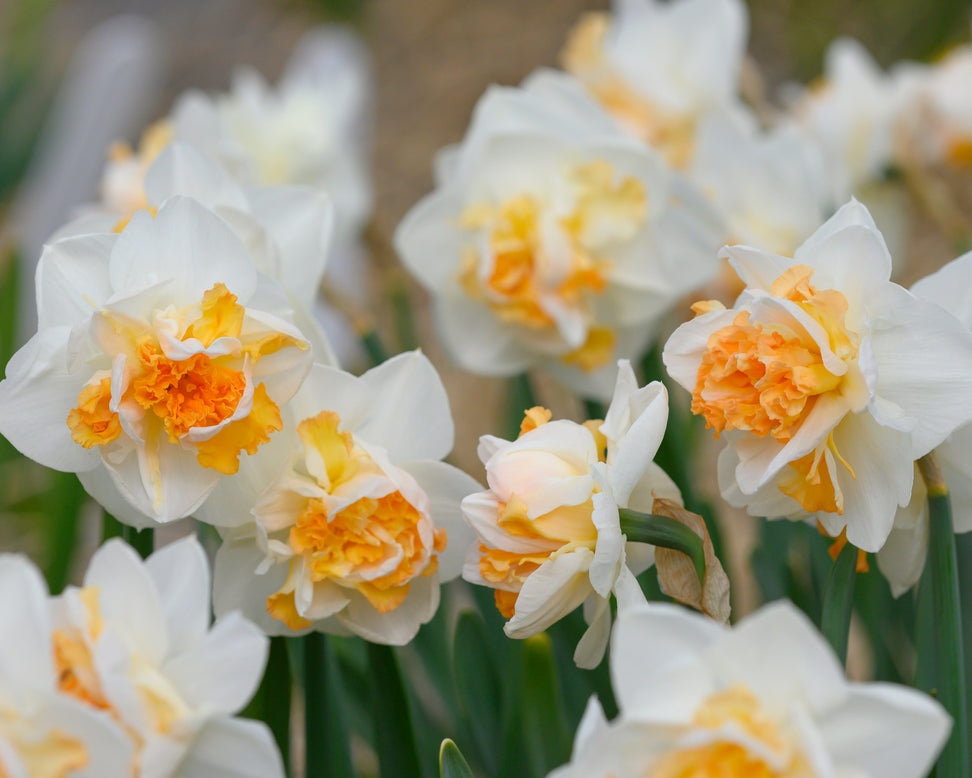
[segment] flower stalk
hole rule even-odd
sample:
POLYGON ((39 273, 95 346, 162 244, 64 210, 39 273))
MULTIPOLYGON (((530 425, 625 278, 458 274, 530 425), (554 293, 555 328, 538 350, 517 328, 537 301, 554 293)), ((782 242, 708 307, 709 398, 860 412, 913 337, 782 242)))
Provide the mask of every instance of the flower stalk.
POLYGON ((623 508, 619 510, 621 530, 629 542, 639 542, 676 550, 687 554, 692 560, 701 583, 705 579, 706 567, 703 542, 690 528, 666 516, 642 513, 629 509, 623 508))

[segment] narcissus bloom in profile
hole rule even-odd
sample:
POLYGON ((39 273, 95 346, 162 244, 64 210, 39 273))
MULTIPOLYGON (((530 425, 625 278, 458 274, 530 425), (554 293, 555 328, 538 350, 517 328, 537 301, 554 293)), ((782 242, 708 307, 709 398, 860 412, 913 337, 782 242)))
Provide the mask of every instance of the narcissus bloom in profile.
POLYGON ((549 778, 686 778, 690 776, 719 776, 725 778, 809 778, 820 775, 847 778, 921 778, 929 772, 950 731, 950 719, 940 704, 920 691, 885 683, 848 683, 831 648, 804 615, 788 602, 769 604, 731 629, 681 608, 661 603, 647 604, 620 614, 612 641, 611 664, 612 684, 621 714, 609 723, 593 697, 578 730, 571 763, 554 771, 549 778))
POLYGON ((518 88, 491 87, 478 103, 467 135, 458 147, 446 150, 437 161, 437 188, 410 211, 395 232, 395 246, 405 265, 432 294, 440 333, 454 359, 471 372, 509 376, 537 366, 585 396, 610 397, 616 358, 635 356, 651 337, 653 324, 682 295, 711 279, 718 267, 707 252, 725 236, 705 199, 649 149, 623 135, 574 80, 562 74, 540 71, 518 88))
POLYGON ((51 643, 59 693, 112 721, 130 744, 131 761, 125 770, 99 773, 100 778, 115 775, 131 775, 137 778, 209 778, 215 773, 243 778, 271 778, 284 775, 281 759, 269 729, 261 722, 233 717, 243 708, 258 687, 266 662, 268 641, 255 626, 234 612, 210 625, 210 576, 204 550, 194 538, 186 538, 155 552, 145 562, 121 540, 109 541, 94 554, 81 588, 70 587, 52 601, 53 627, 51 643))
POLYGON ((659 149, 672 164, 684 168, 694 156, 697 129, 702 119, 715 114, 746 115, 738 96, 740 71, 746 48, 748 20, 745 4, 736 0, 622 0, 614 3, 613 14, 597 13, 586 15, 574 29, 562 55, 565 69, 580 79, 597 100, 633 135, 659 149))
POLYGON ((462 575, 467 581, 496 589, 496 606, 508 621, 504 629, 509 637, 524 638, 537 634, 583 603, 589 627, 577 648, 574 660, 582 667, 596 666, 603 655, 611 625, 610 596, 615 595, 621 608, 645 600, 635 576, 653 563, 654 547, 627 541, 620 528, 619 507, 650 513, 656 496, 681 502, 678 488, 652 460, 664 435, 668 414, 667 392, 659 381, 640 388, 628 362, 620 361, 615 395, 604 419, 580 424, 567 420, 551 420, 551 412, 539 407, 526 411, 519 438, 511 442, 487 435, 480 438, 479 455, 486 469, 489 490, 471 494, 462 501, 462 512, 479 539, 470 549, 462 575))
POLYGON ((0 633, 5 637, 0 642, 0 775, 21 778, 100 778, 129 775, 134 749, 127 735, 105 712, 60 691, 60 669, 57 660, 47 587, 38 569, 25 557, 3 554, 0 558, 0 633))
POLYGON ((201 516, 223 525, 224 543, 217 556, 214 599, 217 614, 239 608, 270 634, 300 634, 313 630, 342 634, 355 633, 371 641, 398 645, 407 643, 438 608, 440 582, 458 576, 471 535, 459 516, 459 500, 480 486, 461 471, 440 461, 453 447, 453 425, 445 391, 430 361, 418 351, 400 355, 358 377, 317 364, 287 409, 288 429, 297 433, 246 459, 239 474, 219 487, 201 516))
POLYGON ((37 268, 38 333, 11 359, 0 387, 0 431, 24 454, 51 468, 77 473, 86 489, 119 518, 134 524, 173 520, 190 514, 201 505, 221 477, 236 472, 241 452, 253 453, 283 427, 279 411, 299 387, 313 360, 309 343, 291 321, 285 294, 275 282, 257 271, 244 244, 223 219, 188 197, 174 197, 161 204, 156 215, 140 210, 120 234, 89 234, 63 238, 47 246, 37 268))
MULTIPOLYGON (((877 557, 878 566, 887 579, 896 597, 908 590, 919 580, 927 558, 928 524, 927 491, 923 480, 916 475, 911 502, 899 509, 895 517, 894 526, 886 544, 877 557)), ((955 533, 972 532, 972 424, 965 424, 954 431, 933 452, 949 491, 955 533)), ((913 285, 911 291, 916 297, 941 306, 955 316, 967 330, 972 331, 972 300, 969 295, 972 284, 972 253, 966 253, 913 285)))
POLYGON ((852 200, 798 248, 792 259, 738 245, 721 250, 747 288, 730 310, 716 302, 696 303, 697 318, 680 326, 665 345, 664 360, 671 376, 692 393, 692 409, 729 442, 719 458, 719 482, 724 498, 758 516, 817 519, 832 537, 845 532, 850 543, 868 552, 878 552, 889 536, 897 509, 911 501, 915 460, 927 453, 972 416, 968 398, 972 383, 972 336, 953 315, 890 282, 891 258, 865 207, 852 200))

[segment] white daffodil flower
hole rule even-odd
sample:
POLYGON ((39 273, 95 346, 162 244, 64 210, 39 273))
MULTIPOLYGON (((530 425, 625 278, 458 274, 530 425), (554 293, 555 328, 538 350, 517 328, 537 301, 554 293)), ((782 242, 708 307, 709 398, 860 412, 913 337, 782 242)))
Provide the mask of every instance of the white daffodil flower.
POLYGON ((611 643, 611 681, 621 714, 609 723, 593 697, 578 730, 571 762, 550 774, 550 778, 668 778, 709 775, 731 778, 766 776, 793 778, 923 778, 932 767, 948 736, 951 722, 942 706, 923 692, 887 683, 849 683, 831 648, 804 615, 788 602, 769 604, 731 629, 684 609, 661 603, 647 604, 620 614, 611 643))
POLYGON ((244 461, 239 474, 218 487, 201 517, 223 526, 224 543, 216 557, 214 601, 217 614, 239 608, 270 634, 302 634, 311 630, 361 636, 373 642, 398 645, 408 643, 438 608, 440 582, 457 577, 472 535, 461 520, 459 501, 480 485, 459 470, 440 461, 453 447, 453 424, 445 391, 430 361, 418 351, 396 356, 359 377, 317 364, 288 408, 288 427, 297 433, 244 461))
POLYGON ((372 198, 368 160, 368 121, 371 89, 367 54, 361 43, 348 32, 324 29, 312 31, 300 42, 280 82, 272 87, 253 69, 240 69, 234 76, 230 92, 211 96, 192 89, 177 100, 169 118, 173 139, 195 144, 216 158, 235 179, 248 186, 295 185, 326 191, 336 208, 337 243, 342 246, 359 235, 371 209, 372 198))
POLYGON ((595 13, 585 16, 572 33, 562 56, 566 70, 579 78, 593 95, 631 134, 660 150, 669 162, 679 167, 687 166, 694 156, 697 126, 707 116, 726 113, 746 122, 747 113, 738 97, 740 73, 748 34, 748 17, 745 4, 737 0, 677 0, 668 3, 657 0, 616 0, 612 14, 595 13))
POLYGON ((888 73, 883 72, 864 47, 854 39, 842 38, 832 43, 826 54, 823 79, 792 100, 791 119, 821 147, 828 179, 832 187, 832 197, 837 202, 846 201, 851 195, 862 196, 868 186, 881 180, 887 167, 894 162, 895 118, 913 83, 912 70, 907 67, 888 73))
POLYGON ((0 554, 0 633, 5 637, 0 642, 0 775, 16 778, 100 778, 129 775, 134 752, 133 744, 125 733, 107 713, 61 692, 60 659, 54 638, 47 587, 38 569, 25 557, 0 554))
POLYGON ((731 310, 714 301, 693 305, 699 316, 678 328, 665 346, 664 361, 671 376, 693 394, 692 409, 729 440, 719 459, 719 482, 724 498, 758 516, 816 519, 835 538, 845 530, 847 540, 862 550, 876 553, 889 537, 897 508, 911 502, 915 461, 941 443, 954 429, 972 418, 968 397, 972 384, 972 336, 953 315, 890 282, 891 258, 865 207, 852 200, 800 246, 791 259, 744 246, 728 246, 721 251, 747 287, 731 310))
POLYGON ((241 778, 284 778, 283 764, 269 729, 261 722, 234 717, 256 692, 266 663, 268 641, 253 624, 233 612, 210 625, 210 577, 205 553, 195 538, 185 538, 156 552, 143 562, 132 549, 119 540, 109 541, 94 554, 81 588, 70 587, 52 602, 53 626, 52 643, 60 693, 110 717, 128 736, 135 752, 126 771, 100 773, 101 778, 111 775, 131 775, 137 778, 210 778, 217 764, 219 774, 241 778))
MULTIPOLYGON (((916 475, 911 502, 898 509, 891 534, 877 557, 878 565, 889 582, 893 595, 899 596, 916 584, 924 568, 927 555, 928 519, 927 491, 923 480, 916 475)), ((954 431, 933 452, 949 491, 955 533, 972 532, 972 424, 965 424, 954 431)), ((941 306, 955 316, 967 330, 972 331, 972 253, 966 253, 913 285, 911 291, 916 297, 941 306)))
POLYGON ((707 248, 723 240, 724 231, 705 199, 649 149, 623 135, 571 77, 539 71, 518 88, 491 87, 478 103, 464 141, 437 159, 437 189, 412 208, 395 232, 395 246, 405 265, 433 295, 439 332, 453 358, 464 368, 481 374, 512 375, 537 366, 583 395, 610 398, 616 357, 635 357, 651 337, 657 320, 680 296, 709 280, 718 268, 707 248))
POLYGON ((241 451, 252 453, 282 427, 280 408, 294 395, 311 366, 311 346, 291 321, 284 290, 255 268, 247 249, 225 221, 193 199, 176 196, 162 203, 156 215, 140 210, 119 234, 84 234, 57 240, 46 247, 37 271, 38 333, 10 359, 0 390, 0 431, 24 454, 53 469, 78 473, 85 488, 118 518, 138 526, 170 521, 190 514, 201 505, 222 476, 236 472, 241 451))
POLYGON ((664 435, 668 414, 667 391, 659 381, 639 389, 629 362, 619 363, 615 394, 604 421, 590 421, 583 425, 567 420, 550 421, 550 412, 540 407, 527 410, 519 438, 511 442, 487 435, 480 438, 479 455, 486 469, 488 490, 469 495, 462 502, 462 512, 479 539, 470 549, 462 575, 467 581, 496 589, 496 607, 509 620, 504 629, 511 638, 524 638, 537 634, 583 603, 589 627, 575 651, 575 661, 582 667, 595 667, 603 656, 611 625, 610 595, 615 595, 621 608, 645 599, 634 576, 653 564, 653 546, 627 542, 620 528, 619 507, 650 513, 656 496, 681 503, 680 493, 669 477, 652 460, 664 435))
POLYGON ((689 172, 692 179, 720 212, 727 224, 730 242, 753 246, 769 253, 789 255, 835 211, 819 148, 793 127, 781 127, 767 133, 744 127, 721 116, 704 120, 699 127, 696 152, 689 172))

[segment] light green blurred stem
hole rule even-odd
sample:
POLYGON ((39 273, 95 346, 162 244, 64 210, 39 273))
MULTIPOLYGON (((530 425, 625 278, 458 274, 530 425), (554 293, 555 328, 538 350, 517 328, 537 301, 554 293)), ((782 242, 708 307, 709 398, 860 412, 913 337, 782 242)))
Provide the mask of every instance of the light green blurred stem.
POLYGON ((665 516, 641 513, 630 509, 619 509, 621 530, 629 542, 640 542, 680 551, 692 559, 700 582, 704 581, 706 568, 703 541, 689 527, 665 516))
POLYGON ((821 631, 830 643, 842 664, 846 664, 848 640, 853 606, 858 549, 849 543, 845 543, 834 563, 827 581, 823 602, 821 624, 821 631))
POLYGON ((934 678, 938 699, 953 718, 952 732, 936 768, 936 778, 968 778, 970 771, 968 704, 966 697, 965 666, 956 548, 949 493, 932 454, 928 454, 917 462, 928 492, 929 520, 929 547, 923 584, 930 587, 930 604, 933 612, 936 650, 933 655, 919 656, 919 664, 935 668, 927 675, 919 671, 923 678, 934 678))

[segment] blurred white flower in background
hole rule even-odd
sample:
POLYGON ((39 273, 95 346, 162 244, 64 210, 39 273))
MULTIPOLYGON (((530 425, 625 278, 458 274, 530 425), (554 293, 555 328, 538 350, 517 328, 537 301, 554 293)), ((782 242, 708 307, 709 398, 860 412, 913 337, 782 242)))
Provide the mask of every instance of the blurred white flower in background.
POLYGON ((440 461, 453 447, 453 424, 445 391, 430 361, 418 351, 399 355, 359 377, 318 364, 288 407, 285 436, 243 463, 239 474, 219 487, 199 516, 220 526, 225 540, 217 556, 214 599, 217 614, 239 608, 270 634, 301 634, 310 630, 359 635, 373 642, 400 645, 409 642, 438 608, 440 582, 457 577, 472 534, 461 520, 458 502, 480 485, 461 471, 440 461))
POLYGON ((746 5, 738 0, 615 0, 612 14, 598 13, 586 15, 574 29, 562 55, 565 69, 579 78, 596 99, 633 135, 658 149, 674 166, 685 167, 694 158, 697 129, 702 119, 720 114, 735 121, 749 122, 748 112, 738 97, 740 74, 748 37, 748 16, 746 5))
POLYGON ((439 333, 453 358, 467 371, 509 376, 537 366, 583 396, 610 398, 617 357, 635 358, 649 342, 660 317, 685 293, 704 284, 718 269, 710 251, 723 239, 724 228, 704 198, 652 150, 625 136, 570 76, 540 70, 517 88, 491 87, 480 100, 462 144, 442 152, 437 162, 437 189, 414 206, 396 230, 395 245, 405 265, 432 294, 439 333))
POLYGON ((677 778, 716 775, 732 778, 755 776, 840 776, 844 778, 923 778, 932 766, 949 732, 951 720, 940 704, 922 692, 888 683, 848 683, 833 651, 807 618, 787 601, 763 607, 731 628, 672 605, 653 603, 628 610, 619 617, 612 640, 611 661, 612 685, 621 714, 609 723, 593 697, 577 732, 571 763, 551 773, 549 778, 677 778))

